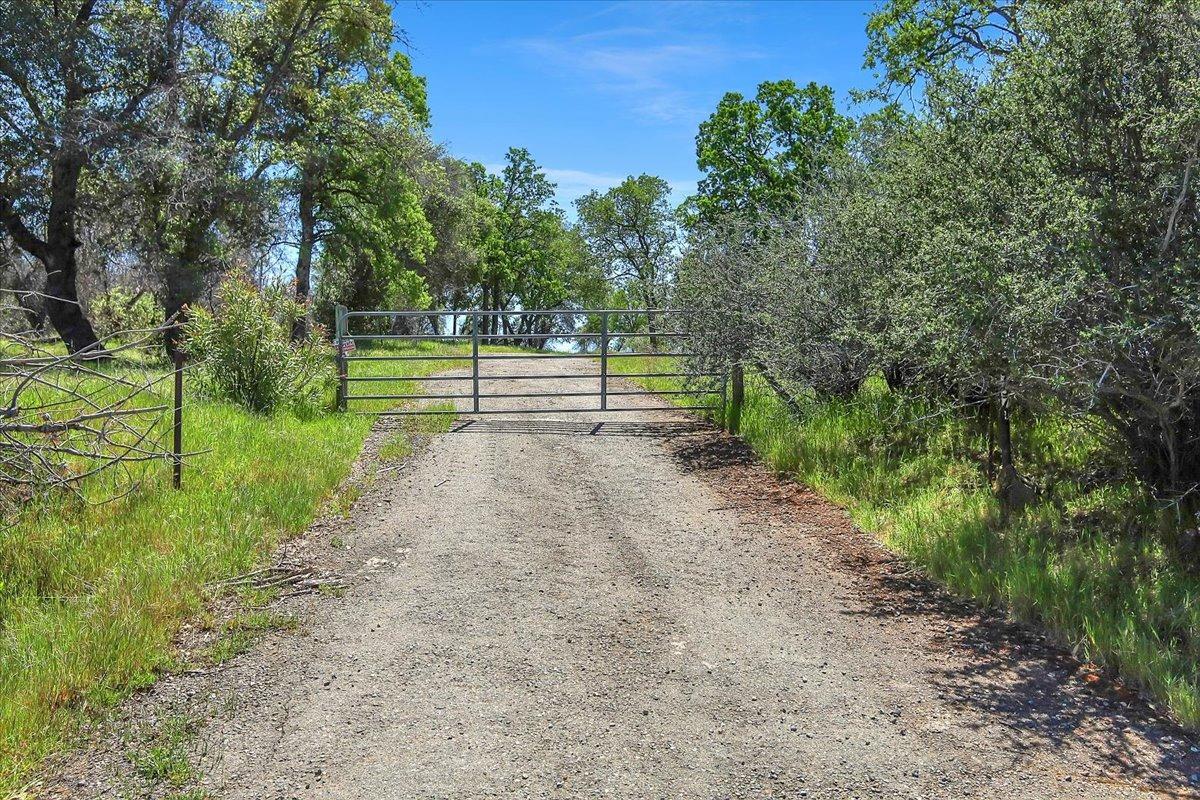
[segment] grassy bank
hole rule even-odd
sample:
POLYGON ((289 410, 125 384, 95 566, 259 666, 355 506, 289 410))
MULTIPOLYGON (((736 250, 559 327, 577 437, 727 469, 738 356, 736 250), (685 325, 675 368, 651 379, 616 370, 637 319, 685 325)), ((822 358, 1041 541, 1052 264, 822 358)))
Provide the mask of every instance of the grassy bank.
MULTIPOLYGON (((1200 728, 1200 578, 1184 569, 1161 544, 1174 519, 1151 504, 1133 484, 1110 481, 1103 447, 1087 432, 1058 419, 1017 425, 1020 468, 1045 490, 1044 499, 1004 522, 979 461, 986 445, 967 421, 891 394, 881 382, 872 383, 855 399, 831 402, 802 397, 800 414, 792 414, 764 383, 749 376, 740 434, 772 468, 812 487, 846 508, 855 523, 962 595, 1003 607, 1014 617, 1041 626, 1080 657, 1107 666, 1146 691, 1186 725, 1200 728)), ((623 372, 646 371, 632 358, 616 367, 623 372)))
MULTIPOLYGON (((142 487, 120 500, 99 504, 57 497, 54 502, 28 511, 14 526, 0 527, 0 797, 22 785, 44 756, 62 745, 82 713, 109 705, 172 665, 172 640, 182 621, 203 609, 206 583, 240 574, 267 559, 277 542, 304 529, 346 476, 373 422, 371 415, 321 413, 303 418, 286 413, 256 416, 230 404, 188 399, 184 416, 185 449, 201 452, 187 461, 182 491, 170 489, 168 464, 155 462, 146 468, 142 487)), ((419 375, 455 368, 462 362, 434 360, 414 362, 359 362, 354 374, 419 375)), ((114 484, 100 478, 82 487, 86 501, 112 497, 114 484)), ((412 382, 386 381, 368 384, 373 394, 411 391, 412 382)), ((418 349, 432 356, 461 351, 456 348, 428 345, 418 349)))

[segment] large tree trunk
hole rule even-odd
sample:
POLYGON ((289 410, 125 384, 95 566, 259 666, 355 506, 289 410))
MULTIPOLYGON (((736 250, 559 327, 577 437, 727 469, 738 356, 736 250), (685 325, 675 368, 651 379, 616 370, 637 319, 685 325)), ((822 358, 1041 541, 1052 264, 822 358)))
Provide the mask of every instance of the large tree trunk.
POLYGON ((1002 514, 1006 518, 1011 511, 1018 511, 1034 499, 1037 493, 1016 470, 1011 425, 1011 403, 1003 393, 996 407, 997 442, 1000 462, 995 489, 1001 503, 1002 514))
POLYGON ((76 243, 52 247, 48 259, 44 262, 47 270, 45 311, 51 323, 71 353, 85 351, 99 355, 104 353, 103 348, 98 346, 98 338, 79 301, 76 282, 77 276, 77 265, 75 255, 76 243))
MULTIPOLYGON (((300 228, 295 275, 295 295, 297 300, 307 306, 311 291, 311 269, 316 237, 316 221, 313 183, 309 171, 305 169, 301 178, 298 201, 298 212, 300 228)), ((306 307, 306 313, 296 320, 292 333, 292 339, 297 340, 306 338, 309 328, 309 314, 306 307)))
MULTIPOLYGON (((499 275, 495 274, 492 278, 491 294, 493 305, 493 311, 498 312, 502 311, 502 304, 500 294, 500 282, 499 275)), ((490 331, 493 336, 500 333, 501 318, 499 312, 490 316, 490 331)), ((492 341, 491 344, 497 344, 497 341, 492 341)))
MULTIPOLYGON (((502 331, 497 331, 502 333, 506 338, 503 340, 505 345, 509 346, 513 346, 517 343, 511 338, 513 333, 510 319, 505 315, 497 315, 497 318, 502 325, 502 331)), ((498 311, 503 309, 497 307, 498 311)))
POLYGON ((164 302, 165 318, 175 320, 176 326, 167 332, 165 339, 166 351, 174 358, 179 352, 182 341, 182 332, 179 326, 187 320, 187 308, 199 298, 203 289, 204 277, 202 262, 204 251, 205 225, 194 221, 186 231, 180 249, 169 259, 165 277, 165 298, 164 302))
POLYGON ((658 333, 657 316, 653 311, 656 303, 656 299, 649 286, 643 283, 643 300, 647 313, 647 332, 648 336, 647 349, 653 352, 658 352, 660 348, 660 338, 654 334, 658 333))
POLYGON ((105 353, 98 345, 98 339, 79 302, 77 287, 77 265, 76 252, 80 244, 76 236, 76 223, 79 179, 83 166, 83 154, 62 151, 54 159, 51 172, 50 201, 46 225, 46 239, 39 239, 25 225, 13 208, 11 197, 0 196, 0 217, 14 242, 41 262, 46 272, 45 313, 71 354, 86 351, 101 356, 105 353))
MULTIPOLYGON (((478 307, 479 311, 487 311, 490 307, 489 281, 485 278, 481 283, 481 295, 478 307)), ((488 326, 490 324, 486 316, 476 316, 476 325, 480 334, 485 334, 489 332, 488 326)))

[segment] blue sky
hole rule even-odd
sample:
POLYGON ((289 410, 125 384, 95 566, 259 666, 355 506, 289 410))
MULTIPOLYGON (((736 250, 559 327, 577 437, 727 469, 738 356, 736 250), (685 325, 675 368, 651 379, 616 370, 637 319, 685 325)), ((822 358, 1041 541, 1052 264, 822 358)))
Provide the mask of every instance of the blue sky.
POLYGON ((394 17, 406 34, 415 72, 427 78, 435 137, 459 157, 498 167, 508 146, 526 147, 557 184, 562 205, 591 189, 610 187, 627 175, 647 172, 670 181, 677 201, 694 191, 696 178, 694 143, 697 128, 727 90, 752 95, 759 81, 789 78, 801 84, 811 81, 832 85, 844 110, 851 110, 847 91, 871 85, 871 76, 862 70, 866 18, 873 2, 750 3, 694 2, 396 2, 394 17))

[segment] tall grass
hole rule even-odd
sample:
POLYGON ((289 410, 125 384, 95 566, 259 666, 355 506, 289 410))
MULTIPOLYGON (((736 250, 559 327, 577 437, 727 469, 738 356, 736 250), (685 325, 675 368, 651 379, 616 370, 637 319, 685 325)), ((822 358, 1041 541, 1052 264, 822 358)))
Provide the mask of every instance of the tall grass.
MULTIPOLYGON (((1200 728, 1200 578, 1175 560, 1162 541, 1173 520, 1132 483, 1096 478, 1107 456, 1097 440, 1063 418, 1024 422, 1019 447, 1020 467, 1046 490, 1042 500, 1005 520, 986 480, 980 457, 986 446, 970 421, 893 394, 880 382, 872 382, 853 400, 800 399, 801 411, 794 415, 762 382, 749 375, 740 434, 775 471, 805 483, 846 508, 855 523, 956 592, 1006 609, 1014 618, 1036 624, 1082 658, 1106 666, 1149 693, 1185 725, 1200 728)), ((617 371, 646 371, 626 360, 617 371)))
MULTIPOLYGON (((281 540, 304 529, 346 476, 375 418, 369 415, 325 413, 300 417, 287 413, 261 417, 229 404, 188 398, 184 416, 184 448, 198 453, 186 462, 182 491, 170 489, 168 464, 155 462, 146 468, 142 487, 118 501, 99 503, 113 494, 112 477, 86 483, 78 500, 64 497, 27 510, 15 524, 0 526, 0 797, 20 786, 48 753, 63 745, 77 719, 89 709, 109 705, 172 665, 172 641, 182 621, 200 610, 207 597, 205 584, 245 572, 264 560, 281 540)), ((412 362, 356 362, 355 374, 413 376, 459 367, 461 362, 433 360, 412 362)), ((366 384, 374 394, 413 392, 418 383, 400 380, 366 384)), ((432 355, 462 352, 458 347, 430 345, 388 349, 432 355)))

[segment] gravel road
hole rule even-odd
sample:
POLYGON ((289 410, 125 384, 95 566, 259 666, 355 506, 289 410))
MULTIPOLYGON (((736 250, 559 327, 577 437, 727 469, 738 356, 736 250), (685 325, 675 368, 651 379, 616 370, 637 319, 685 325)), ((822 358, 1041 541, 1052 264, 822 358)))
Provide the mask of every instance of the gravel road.
MULTIPOLYGON (((215 692, 225 705, 204 736, 206 783, 224 798, 929 798, 1190 797, 1200 764, 1195 742, 1155 716, 1140 699, 1093 677, 1035 636, 953 603, 850 528, 841 511, 798 487, 779 483, 730 439, 673 411, 463 420, 362 497, 351 523, 338 530, 340 559, 358 576, 346 596, 306 600, 307 635, 279 633, 229 665, 215 692)), ((583 361, 555 360, 537 367, 563 372, 563 381, 493 383, 513 392, 579 388, 566 378, 592 368, 583 361)), ((660 404, 659 399, 623 398, 626 404, 660 404)), ((494 374, 516 365, 488 362, 494 374)))

